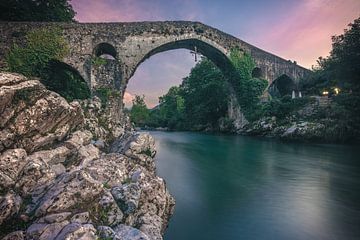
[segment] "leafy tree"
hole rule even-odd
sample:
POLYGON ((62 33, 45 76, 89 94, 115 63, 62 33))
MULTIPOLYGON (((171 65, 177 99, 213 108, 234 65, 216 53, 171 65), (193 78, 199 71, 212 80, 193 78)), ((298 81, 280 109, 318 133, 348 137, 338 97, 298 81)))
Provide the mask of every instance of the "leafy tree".
POLYGON ((342 35, 332 37, 332 50, 328 59, 326 59, 322 62, 320 62, 323 68, 323 69, 327 69, 334 73, 334 77, 344 84, 344 87, 351 86, 355 90, 360 90, 360 17, 356 19, 355 18, 354 22, 349 24, 350 29, 346 29, 342 35))
POLYGON ((149 111, 146 106, 144 98, 146 97, 142 96, 136 95, 132 102, 134 104, 133 105, 130 111, 130 117, 132 121, 137 126, 145 126, 149 118, 149 111))
POLYGON ((325 58, 321 57, 317 60, 318 66, 312 70, 315 72, 301 81, 302 88, 310 93, 321 93, 322 90, 331 88, 336 86, 341 87, 343 91, 350 91, 360 92, 360 17, 354 20, 354 22, 348 25, 350 28, 345 30, 341 35, 332 37, 332 49, 329 57, 325 58))
POLYGON ((74 21, 75 12, 72 7, 69 0, 2 0, 0 3, 0 21, 35 21, 58 22, 65 22, 74 21))
POLYGON ((160 120, 163 126, 167 126, 171 129, 179 129, 183 128, 184 115, 184 111, 185 107, 184 102, 185 101, 182 95, 182 90, 180 87, 174 86, 169 89, 168 93, 163 96, 159 98, 159 111, 158 113, 160 117, 160 120))
POLYGON ((194 127, 198 125, 205 125, 210 124, 213 128, 217 126, 218 120, 226 114, 228 99, 228 88, 227 81, 221 72, 211 61, 204 59, 195 66, 188 77, 184 79, 181 86, 185 105, 185 116, 190 126, 194 127))

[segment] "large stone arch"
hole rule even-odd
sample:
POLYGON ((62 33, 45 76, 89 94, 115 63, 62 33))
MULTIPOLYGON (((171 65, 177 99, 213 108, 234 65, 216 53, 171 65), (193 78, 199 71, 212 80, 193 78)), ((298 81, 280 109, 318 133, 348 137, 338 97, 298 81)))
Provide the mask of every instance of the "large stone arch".
POLYGON ((229 59, 227 55, 228 53, 223 49, 219 48, 208 40, 204 42, 204 39, 189 38, 185 39, 167 42, 153 48, 149 48, 148 47, 146 51, 142 51, 141 58, 138 58, 138 61, 133 62, 130 66, 128 66, 129 71, 125 72, 123 80, 122 85, 126 87, 130 79, 134 74, 137 69, 145 60, 150 58, 150 57, 159 53, 177 49, 186 49, 194 51, 195 49, 200 54, 206 57, 214 63, 223 73, 229 77, 233 77, 233 74, 237 74, 229 59))
POLYGON ((124 77, 121 85, 124 86, 121 93, 125 94, 126 87, 139 66, 146 60, 159 53, 177 49, 186 49, 194 51, 196 48, 196 51, 210 60, 222 71, 229 81, 228 86, 230 94, 230 100, 228 110, 228 116, 235 121, 234 124, 238 129, 248 122, 247 121, 242 113, 235 93, 237 84, 232 81, 238 81, 238 74, 231 62, 229 58, 230 51, 227 50, 209 39, 201 37, 195 38, 193 36, 189 38, 178 39, 174 41, 161 42, 161 44, 153 48, 147 46, 145 52, 140 44, 138 48, 139 52, 135 54, 142 57, 139 58, 130 65, 123 74, 124 77))

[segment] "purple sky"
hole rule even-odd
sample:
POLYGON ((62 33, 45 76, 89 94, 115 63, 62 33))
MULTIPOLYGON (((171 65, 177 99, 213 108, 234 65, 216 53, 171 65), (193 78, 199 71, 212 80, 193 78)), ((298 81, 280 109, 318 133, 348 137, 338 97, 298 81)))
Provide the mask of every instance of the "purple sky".
MULTIPOLYGON (((331 36, 335 34, 341 34, 346 25, 351 22, 360 15, 360 0, 251 0, 245 1, 235 0, 122 0, 72 0, 72 4, 77 14, 76 19, 81 22, 110 22, 172 20, 187 20, 198 21, 224 31, 265 50, 287 59, 295 60, 301 65, 309 68, 316 63, 316 59, 320 56, 327 56, 331 48, 331 36)), ((166 93, 169 87, 180 83, 183 77, 187 75, 194 64, 194 59, 187 50, 175 50, 155 55, 139 66, 134 76, 130 81, 127 89, 126 102, 130 101, 132 94, 145 94, 147 105, 152 106, 157 105, 158 97, 166 93)))

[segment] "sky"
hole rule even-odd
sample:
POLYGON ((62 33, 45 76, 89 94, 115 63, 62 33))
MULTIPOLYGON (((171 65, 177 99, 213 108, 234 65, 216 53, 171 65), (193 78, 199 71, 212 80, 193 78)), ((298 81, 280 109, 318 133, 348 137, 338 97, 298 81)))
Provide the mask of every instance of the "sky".
MULTIPOLYGON (((331 36, 342 33, 349 23, 360 16, 360 0, 72 0, 71 4, 77 13, 76 18, 79 22, 123 22, 146 21, 180 20, 199 21, 239 38, 266 51, 270 52, 283 58, 292 60, 305 67, 309 68, 316 63, 318 57, 328 55, 331 48, 331 36)), ((135 94, 144 94, 147 105, 151 108, 157 104, 159 96, 165 94, 170 87, 181 83, 182 79, 188 75, 195 62, 188 50, 173 50, 155 55, 140 65, 129 83, 123 102, 128 106, 135 94)))

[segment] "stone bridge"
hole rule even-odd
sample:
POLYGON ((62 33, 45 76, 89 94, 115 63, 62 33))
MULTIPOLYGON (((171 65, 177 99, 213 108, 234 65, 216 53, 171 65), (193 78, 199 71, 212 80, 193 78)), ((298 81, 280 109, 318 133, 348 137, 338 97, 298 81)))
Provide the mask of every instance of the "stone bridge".
MULTIPOLYGON (((295 83, 310 71, 293 62, 279 57, 258 48, 230 35, 198 22, 178 21, 166 21, 164 22, 143 22, 121 23, 26 23, 0 22, 0 59, 3 60, 6 53, 13 43, 21 44, 27 31, 43 27, 60 27, 63 31, 63 35, 70 47, 70 53, 63 61, 76 70, 88 84, 91 90, 101 87, 108 87, 118 90, 123 96, 128 82, 140 64, 148 58, 155 54, 169 50, 183 48, 197 51, 211 60, 226 74, 232 67, 228 58, 231 49, 236 48, 248 53, 255 59, 256 67, 253 72, 254 76, 266 78, 270 85, 278 78, 285 75, 295 83), (96 64, 96 58, 107 55, 106 64, 96 64)), ((0 62, 0 67, 4 64, 0 62)))

